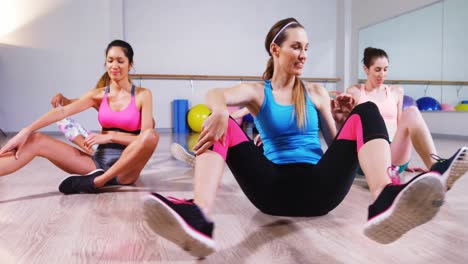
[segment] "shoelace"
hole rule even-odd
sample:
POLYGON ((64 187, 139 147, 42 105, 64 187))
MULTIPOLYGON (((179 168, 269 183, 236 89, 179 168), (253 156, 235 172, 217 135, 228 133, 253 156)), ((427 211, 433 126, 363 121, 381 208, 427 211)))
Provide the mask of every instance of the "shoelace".
POLYGON ((430 154, 431 158, 433 159, 438 163, 446 161, 447 159, 442 158, 439 156, 435 154, 430 154))
POLYGON ((397 185, 401 184, 401 176, 398 170, 399 170, 399 166, 396 166, 392 165, 387 168, 387 174, 389 175, 392 182, 392 184, 397 185))
POLYGON ((193 199, 188 199, 190 200, 184 199, 180 199, 170 196, 166 197, 172 202, 176 204, 185 204, 192 205, 193 203, 193 199))

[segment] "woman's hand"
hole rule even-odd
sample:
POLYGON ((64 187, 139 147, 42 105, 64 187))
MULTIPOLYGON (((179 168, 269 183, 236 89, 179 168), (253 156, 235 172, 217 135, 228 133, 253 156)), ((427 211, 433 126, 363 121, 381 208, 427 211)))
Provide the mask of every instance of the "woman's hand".
POLYGON ((30 131, 26 129, 22 129, 22 130, 7 142, 0 150, 0 156, 1 156, 6 153, 11 152, 15 152, 15 159, 19 159, 23 145, 25 144, 28 138, 31 133, 30 131))
POLYGON ((216 112, 214 111, 205 121, 203 124, 201 133, 200 134, 198 142, 193 149, 196 155, 198 155, 204 152, 216 142, 220 140, 223 145, 225 144, 225 135, 228 125, 229 114, 228 111, 224 111, 216 112))
POLYGON ((91 149, 92 146, 96 144, 102 144, 111 143, 112 135, 112 134, 108 133, 110 134, 91 134, 86 138, 84 142, 84 146, 89 149, 91 149))
POLYGON ((356 104, 355 100, 354 99, 351 95, 345 94, 339 94, 341 95, 337 96, 335 100, 331 100, 331 111, 334 119, 337 124, 342 125, 345 120, 348 116, 349 114, 356 104))
POLYGON ((52 97, 51 102, 51 104, 54 108, 59 106, 63 106, 67 105, 69 100, 64 96, 60 93, 57 93, 56 95, 52 97))

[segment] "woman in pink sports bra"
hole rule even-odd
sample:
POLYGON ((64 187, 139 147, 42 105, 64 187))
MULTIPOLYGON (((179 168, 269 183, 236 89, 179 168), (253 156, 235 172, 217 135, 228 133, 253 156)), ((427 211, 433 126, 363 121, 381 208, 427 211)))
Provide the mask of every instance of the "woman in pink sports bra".
MULTIPOLYGON (((82 124, 80 124, 76 119, 67 118, 57 122, 57 124, 60 130, 69 141, 73 143, 86 153, 90 155, 94 155, 96 145, 91 149, 85 147, 84 142, 88 135, 89 134, 82 124)), ((61 93, 58 93, 51 98, 51 105, 54 107, 62 107, 67 105, 78 100, 80 98, 68 98, 61 93)), ((107 71, 100 77, 94 89, 110 86, 111 81, 107 71)), ((153 129, 155 126, 155 122, 153 117, 153 129)), ((99 111, 96 105, 96 110, 99 111)), ((130 83, 131 81, 130 77, 129 79, 130 83)))
MULTIPOLYGON (((347 89, 347 93, 351 95, 355 100, 359 104, 369 101, 374 102, 378 107, 385 122, 391 143, 392 169, 397 176, 406 169, 409 163, 413 145, 428 170, 434 170, 437 163, 444 160, 437 156, 437 152, 430 132, 421 114, 416 106, 411 106, 402 111, 402 107, 404 91, 401 86, 395 86, 383 85, 387 75, 389 64, 388 56, 384 50, 370 47, 364 49, 363 67, 368 79, 364 84, 351 86, 347 89)), ((453 155, 452 159, 461 155, 466 152, 466 148, 461 148, 453 155)), ((457 179, 465 173, 461 172, 456 175, 451 175, 451 179, 457 179)))
POLYGON ((0 176, 7 175, 14 172, 28 164, 34 157, 39 156, 46 158, 61 169, 69 173, 74 174, 62 181, 59 187, 60 191, 66 194, 77 193, 93 193, 103 186, 111 184, 132 184, 137 180, 141 171, 151 156, 157 145, 160 136, 153 130, 152 101, 152 95, 150 90, 132 85, 128 78, 128 73, 133 64, 133 48, 123 40, 113 40, 106 49, 106 68, 111 81, 109 86, 91 90, 79 99, 61 108, 54 108, 31 124, 24 128, 0 149, 0 176), (40 133, 34 133, 39 129, 72 115, 90 108, 99 108, 99 122, 103 128, 101 133, 88 136, 84 142, 85 147, 89 148, 94 145, 100 145, 92 157, 80 150, 59 140, 40 133))

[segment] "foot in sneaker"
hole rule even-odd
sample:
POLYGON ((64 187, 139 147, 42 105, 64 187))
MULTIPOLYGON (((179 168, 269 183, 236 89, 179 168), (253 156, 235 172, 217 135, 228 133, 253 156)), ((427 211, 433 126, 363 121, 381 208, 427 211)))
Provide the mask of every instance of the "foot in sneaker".
POLYGON ((385 187, 373 204, 369 206, 369 210, 368 221, 364 229, 364 234, 371 239, 382 244, 387 244, 393 242, 410 230, 429 221, 436 215, 444 201, 445 193, 444 185, 437 173, 431 172, 427 172, 417 176, 407 183, 402 185, 398 185, 390 184, 385 187))
POLYGON ((94 186, 94 179, 104 173, 104 170, 100 169, 97 169, 85 175, 71 175, 62 181, 59 186, 59 191, 65 194, 88 193, 96 193, 97 189, 94 186))
POLYGON ((461 147, 450 159, 443 159, 438 156, 433 154, 431 155, 437 162, 431 167, 431 171, 437 172, 441 174, 446 186, 446 190, 449 190, 457 180, 463 176, 468 170, 468 147, 461 147))
POLYGON ((195 166, 195 156, 189 153, 184 147, 179 144, 175 143, 172 143, 171 146, 170 150, 173 157, 176 159, 186 163, 193 167, 195 166))
POLYGON ((156 193, 152 193, 144 196, 144 210, 145 218, 149 226, 158 234, 176 244, 192 255, 197 257, 202 258, 214 252, 215 248, 215 243, 212 236, 214 227, 214 223, 208 220, 199 207, 190 200, 181 200, 171 197, 166 198, 156 193))

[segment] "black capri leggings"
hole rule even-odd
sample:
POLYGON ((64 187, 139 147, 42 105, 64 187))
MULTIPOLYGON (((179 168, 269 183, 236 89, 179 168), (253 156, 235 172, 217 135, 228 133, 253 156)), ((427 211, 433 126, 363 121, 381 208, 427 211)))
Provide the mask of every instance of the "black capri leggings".
POLYGON ((378 138, 388 140, 388 136, 385 124, 376 105, 370 101, 354 107, 337 136, 317 164, 302 163, 276 164, 267 159, 263 154, 261 147, 256 147, 234 120, 230 119, 226 136, 226 143, 223 147, 218 141, 211 149, 224 157, 230 169, 243 191, 251 202, 261 211, 266 214, 288 216, 318 216, 326 214, 340 204, 349 191, 353 181, 358 164, 358 152, 361 146, 371 140, 378 138))

